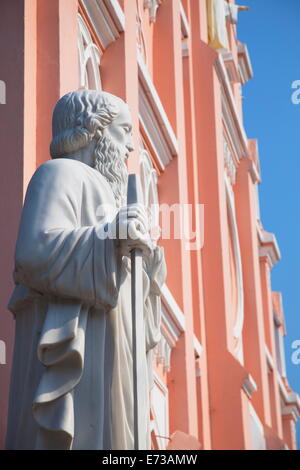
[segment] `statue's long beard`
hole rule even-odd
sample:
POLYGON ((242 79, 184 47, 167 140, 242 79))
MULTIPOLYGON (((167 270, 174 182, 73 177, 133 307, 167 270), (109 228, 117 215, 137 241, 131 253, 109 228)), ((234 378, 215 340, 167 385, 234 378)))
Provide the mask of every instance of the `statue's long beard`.
POLYGON ((106 137, 101 137, 97 143, 94 153, 95 160, 94 167, 96 169, 101 173, 111 186, 116 202, 118 208, 126 204, 127 196, 128 173, 124 158, 122 158, 119 148, 112 141, 112 140, 106 137))

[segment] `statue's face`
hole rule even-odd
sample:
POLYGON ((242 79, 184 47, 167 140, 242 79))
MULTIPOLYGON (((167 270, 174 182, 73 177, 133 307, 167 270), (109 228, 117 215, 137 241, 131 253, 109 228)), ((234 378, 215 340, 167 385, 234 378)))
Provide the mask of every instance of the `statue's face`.
POLYGON ((120 100, 118 103, 119 113, 117 117, 103 130, 103 137, 109 138, 117 147, 120 153, 120 158, 126 159, 129 157, 129 153, 134 149, 132 134, 132 121, 130 112, 127 104, 120 100))

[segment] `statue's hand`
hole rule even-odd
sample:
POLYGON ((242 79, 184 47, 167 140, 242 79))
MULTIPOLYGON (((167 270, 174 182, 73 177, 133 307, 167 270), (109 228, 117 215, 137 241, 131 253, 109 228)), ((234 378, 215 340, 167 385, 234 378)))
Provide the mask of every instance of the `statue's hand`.
POLYGON ((153 246, 149 233, 149 228, 148 219, 145 208, 142 204, 131 204, 121 208, 116 217, 115 221, 117 228, 116 232, 117 236, 118 244, 122 254, 128 256, 133 249, 137 249, 141 250, 145 259, 150 258, 153 246))
POLYGON ((162 285, 165 281, 167 273, 163 247, 155 246, 152 251, 150 256, 144 260, 144 266, 150 281, 150 290, 158 295, 160 294, 160 290, 162 285))

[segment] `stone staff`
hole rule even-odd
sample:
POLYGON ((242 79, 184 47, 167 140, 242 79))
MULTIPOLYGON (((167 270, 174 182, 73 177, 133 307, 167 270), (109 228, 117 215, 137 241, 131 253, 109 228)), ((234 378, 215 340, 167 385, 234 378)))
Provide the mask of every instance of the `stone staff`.
MULTIPOLYGON (((141 250, 133 249, 131 252, 131 285, 132 319, 132 348, 133 370, 134 415, 134 449, 137 450, 141 449, 140 444, 140 436, 142 435, 144 427, 143 416, 141 408, 141 403, 142 399, 139 395, 139 391, 143 390, 143 383, 139 383, 143 380, 142 368, 143 364, 141 359, 145 353, 145 344, 142 332, 144 327, 143 310, 143 269, 142 265, 143 261, 141 250)), ((143 203, 143 198, 140 180, 138 174, 130 174, 128 181, 127 205, 139 203, 143 203)))

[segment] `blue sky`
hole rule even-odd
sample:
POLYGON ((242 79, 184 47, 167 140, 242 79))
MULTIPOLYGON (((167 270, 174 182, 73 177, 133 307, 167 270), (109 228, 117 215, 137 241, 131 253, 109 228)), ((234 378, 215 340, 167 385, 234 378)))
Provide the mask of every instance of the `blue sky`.
MULTIPOLYGON (((249 138, 258 138, 262 177, 260 192, 261 219, 266 230, 276 234, 283 259, 272 269, 272 290, 282 292, 287 332, 285 343, 287 374, 291 387, 300 394, 300 365, 292 364, 291 357, 293 350, 291 345, 294 340, 300 340, 300 281, 299 277, 300 257, 300 219, 299 214, 300 192, 300 105, 292 104, 291 96, 294 91, 291 87, 293 82, 300 79, 300 0, 239 0, 239 4, 250 6, 250 11, 239 13, 238 34, 239 40, 247 44, 254 72, 254 78, 243 87, 244 125, 249 138)), ((300 450, 300 422, 297 423, 298 447, 300 450)))

